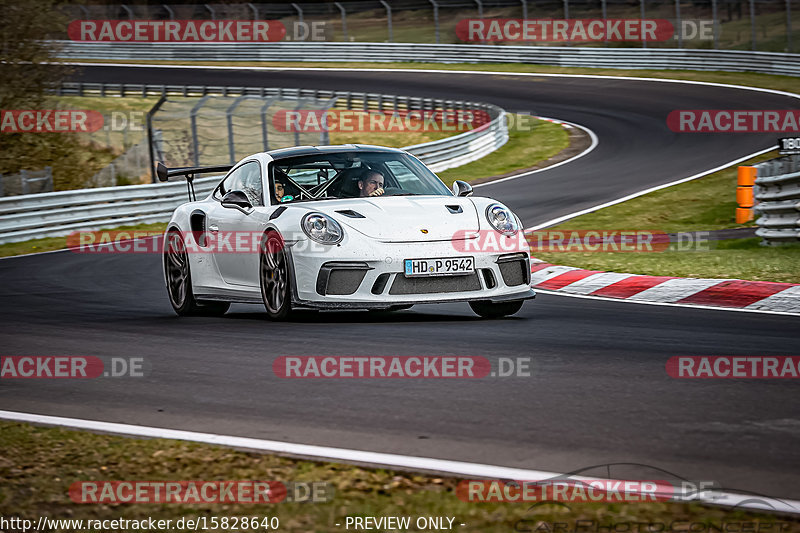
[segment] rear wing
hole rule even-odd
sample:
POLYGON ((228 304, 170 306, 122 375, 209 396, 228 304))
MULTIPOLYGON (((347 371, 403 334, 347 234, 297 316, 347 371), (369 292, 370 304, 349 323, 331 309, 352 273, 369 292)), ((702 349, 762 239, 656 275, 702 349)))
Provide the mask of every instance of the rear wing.
POLYGON ((189 201, 196 201, 196 197, 193 184, 193 181, 196 174, 223 172, 227 172, 233 168, 233 165, 212 166, 204 167, 186 167, 169 169, 162 162, 157 162, 156 173, 160 182, 167 182, 171 176, 182 176, 186 177, 189 201))

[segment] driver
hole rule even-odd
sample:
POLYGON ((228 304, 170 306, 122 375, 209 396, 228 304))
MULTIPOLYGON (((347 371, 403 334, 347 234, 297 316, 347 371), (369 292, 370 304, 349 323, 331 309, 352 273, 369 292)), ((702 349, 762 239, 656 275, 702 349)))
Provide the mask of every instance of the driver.
POLYGON ((380 172, 373 170, 369 170, 358 180, 358 187, 360 191, 360 197, 370 197, 379 196, 384 194, 384 177, 380 172))

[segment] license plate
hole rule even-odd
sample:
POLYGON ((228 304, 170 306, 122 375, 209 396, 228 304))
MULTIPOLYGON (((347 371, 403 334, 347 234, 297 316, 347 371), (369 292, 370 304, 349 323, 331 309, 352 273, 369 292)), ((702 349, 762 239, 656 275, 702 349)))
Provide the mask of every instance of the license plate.
POLYGON ((408 259, 404 260, 405 276, 408 277, 434 276, 457 275, 464 275, 474 272, 474 257, 454 257, 452 258, 412 259, 408 259))

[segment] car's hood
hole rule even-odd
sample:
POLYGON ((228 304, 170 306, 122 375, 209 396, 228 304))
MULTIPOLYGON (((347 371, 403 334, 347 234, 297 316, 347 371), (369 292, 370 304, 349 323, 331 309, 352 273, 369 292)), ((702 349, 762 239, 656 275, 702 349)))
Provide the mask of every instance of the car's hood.
POLYGON ((468 198, 460 197, 428 196, 394 196, 392 197, 366 198, 320 202, 314 209, 333 217, 342 224, 372 238, 386 242, 422 242, 438 240, 450 240, 459 235, 463 238, 465 234, 476 233, 479 229, 478 213, 474 205, 468 198))

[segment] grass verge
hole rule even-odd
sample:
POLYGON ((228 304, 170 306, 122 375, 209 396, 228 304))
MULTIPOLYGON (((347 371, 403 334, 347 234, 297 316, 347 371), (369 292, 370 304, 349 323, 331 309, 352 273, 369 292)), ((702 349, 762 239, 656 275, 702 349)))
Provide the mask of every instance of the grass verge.
MULTIPOLYGON (((8 243, 0 245, 0 257, 6 257, 34 253, 59 250, 67 248, 67 236, 36 239, 13 243, 8 243)), ((115 231, 164 231, 166 228, 166 222, 164 223, 156 223, 132 225, 122 227, 114 228, 115 231)))
POLYGON ((455 494, 458 479, 295 459, 233 450, 209 445, 159 439, 136 439, 2 421, 0 428, 0 515, 35 520, 40 516, 58 519, 172 519, 206 517, 277 517, 280 522, 279 532, 343 532, 346 516, 367 516, 454 517, 454 529, 465 532, 554 531, 554 523, 571 524, 562 531, 596 531, 580 526, 634 523, 668 524, 677 521, 701 524, 731 524, 724 531, 752 531, 753 523, 761 526, 757 531, 800 532, 800 520, 686 503, 574 503, 531 507, 531 503, 478 503, 462 501, 455 494), (332 498, 324 503, 245 504, 241 503, 205 504, 76 504, 69 498, 69 488, 75 481, 173 481, 188 480, 310 482, 327 482, 332 498), (747 522, 751 523, 750 529, 732 529, 747 522))
MULTIPOLYGON (((795 283, 800 282, 800 246, 762 247, 758 238, 718 241, 698 242, 697 247, 686 251, 675 250, 651 253, 607 252, 534 252, 535 257, 551 263, 596 270, 683 277, 726 278, 795 283)), ((550 229, 555 230, 649 230, 669 233, 717 230, 753 226, 752 222, 740 225, 735 222, 737 166, 734 166, 696 180, 661 190, 569 220, 550 229)), ((777 153, 771 152, 742 164, 752 164, 775 157, 777 153)))

